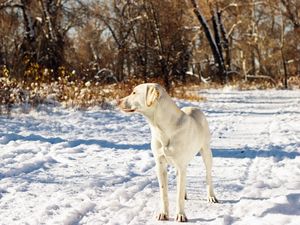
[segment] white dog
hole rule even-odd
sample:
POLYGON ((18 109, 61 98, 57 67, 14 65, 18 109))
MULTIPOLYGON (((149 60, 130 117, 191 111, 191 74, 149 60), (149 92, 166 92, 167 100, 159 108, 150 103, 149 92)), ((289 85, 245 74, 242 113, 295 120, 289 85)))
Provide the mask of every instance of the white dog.
POLYGON ((151 146, 155 158, 156 164, 157 174, 159 182, 162 208, 158 216, 158 220, 168 220, 169 216, 168 194, 167 165, 171 164, 177 169, 177 212, 176 220, 180 222, 186 222, 187 218, 185 214, 184 209, 186 174, 188 164, 195 155, 200 152, 204 161, 206 169, 207 193, 208 202, 218 203, 213 190, 211 174, 212 166, 212 154, 210 148, 210 134, 207 121, 203 113, 198 108, 190 107, 186 107, 179 109, 172 99, 160 85, 153 83, 142 84, 137 86, 130 95, 118 101, 119 107, 125 112, 138 112, 145 116, 150 125, 152 137, 151 146))

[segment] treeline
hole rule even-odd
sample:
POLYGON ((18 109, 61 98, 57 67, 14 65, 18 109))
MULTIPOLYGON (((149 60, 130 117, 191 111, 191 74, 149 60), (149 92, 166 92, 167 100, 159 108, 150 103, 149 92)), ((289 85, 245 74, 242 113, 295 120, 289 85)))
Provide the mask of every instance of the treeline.
POLYGON ((185 82, 190 80, 202 82, 214 81, 223 84, 232 80, 267 80, 272 83, 281 83, 287 88, 289 78, 300 75, 300 0, 209 0, 203 1, 191 0, 30 0, 0 0, 0 77, 8 76, 19 81, 47 83, 61 79, 88 81, 102 83, 120 82, 135 79, 147 81, 160 78, 168 90, 173 82, 185 82))

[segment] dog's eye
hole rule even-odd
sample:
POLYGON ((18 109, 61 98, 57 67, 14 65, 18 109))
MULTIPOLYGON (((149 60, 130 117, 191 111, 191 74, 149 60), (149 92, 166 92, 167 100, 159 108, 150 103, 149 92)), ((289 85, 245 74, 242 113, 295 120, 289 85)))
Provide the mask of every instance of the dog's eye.
POLYGON ((135 95, 137 93, 134 91, 133 90, 132 95, 135 95))

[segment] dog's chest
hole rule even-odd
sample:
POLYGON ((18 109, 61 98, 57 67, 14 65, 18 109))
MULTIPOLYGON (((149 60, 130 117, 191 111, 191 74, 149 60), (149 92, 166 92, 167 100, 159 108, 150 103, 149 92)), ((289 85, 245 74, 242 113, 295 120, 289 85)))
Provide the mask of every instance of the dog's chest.
POLYGON ((166 160, 167 160, 169 164, 173 164, 173 159, 176 154, 176 146, 173 145, 177 142, 173 140, 175 136, 171 136, 167 135, 167 133, 160 129, 155 128, 157 129, 155 129, 151 131, 153 131, 152 135, 154 135, 154 138, 160 143, 160 147, 155 149, 156 152, 158 156, 164 156, 166 160))
POLYGON ((152 135, 154 136, 156 140, 158 140, 163 147, 168 147, 170 143, 170 137, 162 130, 156 127, 154 127, 152 131, 152 135))

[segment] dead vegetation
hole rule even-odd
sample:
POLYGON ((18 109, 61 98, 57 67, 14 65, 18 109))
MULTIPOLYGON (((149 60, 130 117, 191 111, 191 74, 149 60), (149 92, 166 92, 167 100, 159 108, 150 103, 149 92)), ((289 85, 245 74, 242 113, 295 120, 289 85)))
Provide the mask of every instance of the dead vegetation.
MULTIPOLYGON (((64 70, 57 81, 49 82, 45 82, 37 80, 29 82, 20 81, 10 78, 8 74, 2 71, 2 76, 0 79, 0 114, 10 114, 11 110, 16 106, 21 108, 23 113, 27 113, 32 109, 44 104, 56 106, 59 105, 81 109, 86 109, 90 107, 98 106, 104 109, 108 109, 113 107, 112 105, 115 100, 123 97, 131 93, 132 89, 137 85, 145 81, 140 79, 135 79, 125 82, 121 82, 113 84, 102 84, 94 80, 86 81, 79 79, 74 79, 70 73, 69 75, 64 70)), ((177 82, 173 82, 169 92, 172 97, 192 101, 206 101, 207 99, 199 94, 199 90, 214 88, 216 89, 225 87, 217 83, 203 83, 193 80, 183 83, 177 82)), ((233 89, 244 90, 262 89, 275 88, 280 89, 284 87, 280 81, 278 86, 268 80, 260 81, 255 79, 246 81, 234 80, 227 85, 233 89)), ((289 83, 292 88, 300 88, 300 77, 294 76, 289 79, 289 83)), ((163 80, 159 79, 151 79, 146 82, 155 82, 163 84, 163 80)))
MULTIPOLYGON (((265 1, 253 0, 212 0, 208 1, 184 0, 134 0, 88 0, 65 1, 57 0, 0 0, 0 78, 6 77, 1 72, 9 71, 9 77, 25 83, 26 88, 34 83, 39 83, 33 86, 56 86, 62 82, 59 77, 74 82, 83 93, 64 87, 73 100, 83 96, 95 95, 87 91, 89 83, 94 84, 131 83, 158 80, 171 92, 182 85, 197 84, 201 79, 204 83, 209 80, 208 86, 214 86, 216 82, 225 85, 252 86, 256 83, 258 88, 283 86, 288 89, 290 77, 300 78, 300 53, 299 49, 300 29, 300 19, 299 15, 300 5, 298 0, 269 0, 265 1)), ((179 89, 174 92, 178 96, 179 89)), ((183 95, 188 95, 181 91, 183 95)))

